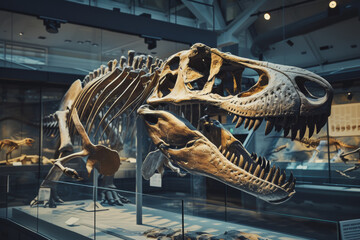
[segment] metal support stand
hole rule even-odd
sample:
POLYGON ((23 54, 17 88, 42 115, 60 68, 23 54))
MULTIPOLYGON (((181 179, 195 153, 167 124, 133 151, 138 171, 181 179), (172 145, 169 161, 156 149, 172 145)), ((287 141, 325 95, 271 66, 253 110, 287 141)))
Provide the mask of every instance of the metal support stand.
POLYGON ((93 201, 87 206, 81 209, 87 212, 104 211, 109 209, 104 207, 99 203, 97 201, 98 179, 99 175, 98 171, 94 168, 93 173, 93 201))
POLYGON ((143 141, 144 133, 143 122, 141 118, 137 118, 136 122, 137 136, 137 144, 136 149, 137 147, 136 162, 136 222, 138 225, 142 225, 142 201, 143 203, 142 194, 143 193, 142 186, 142 177, 141 170, 143 158, 143 141))

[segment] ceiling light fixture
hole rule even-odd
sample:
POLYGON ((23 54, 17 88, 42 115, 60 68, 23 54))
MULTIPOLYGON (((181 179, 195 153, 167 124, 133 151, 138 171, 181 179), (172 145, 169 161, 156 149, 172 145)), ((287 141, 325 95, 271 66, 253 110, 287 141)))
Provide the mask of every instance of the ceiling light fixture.
POLYGON ((265 13, 264 15, 264 19, 268 21, 268 19, 269 21, 271 17, 269 13, 265 13))
POLYGON ((43 20, 43 23, 45 27, 47 32, 50 33, 58 33, 59 30, 57 30, 61 27, 61 23, 66 23, 67 21, 59 19, 51 18, 43 16, 38 17, 43 20))
POLYGON ((98 44, 97 43, 93 43, 92 46, 97 47, 98 47, 98 44))
POLYGON ((337 6, 337 2, 335 1, 330 1, 329 4, 330 9, 331 8, 335 8, 337 6))
POLYGON ((24 33, 23 32, 19 32, 19 36, 23 36, 24 33))

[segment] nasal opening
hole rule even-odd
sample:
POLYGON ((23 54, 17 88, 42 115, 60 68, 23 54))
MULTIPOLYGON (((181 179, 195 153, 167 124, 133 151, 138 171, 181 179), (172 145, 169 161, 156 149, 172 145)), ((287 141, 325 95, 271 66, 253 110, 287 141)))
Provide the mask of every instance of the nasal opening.
POLYGON ((326 91, 324 87, 318 83, 316 82, 301 76, 298 76, 294 78, 297 85, 300 90, 305 96, 309 98, 318 99, 323 97, 326 95, 326 91))

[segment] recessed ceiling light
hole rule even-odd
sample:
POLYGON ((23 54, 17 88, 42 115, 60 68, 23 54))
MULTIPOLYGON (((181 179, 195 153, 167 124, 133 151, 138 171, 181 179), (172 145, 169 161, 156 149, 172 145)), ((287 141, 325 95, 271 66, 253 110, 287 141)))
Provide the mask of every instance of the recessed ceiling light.
POLYGON ((329 4, 330 9, 331 8, 335 8, 337 6, 337 2, 335 1, 330 1, 329 4))
POLYGON ((71 43, 72 41, 68 39, 64 40, 65 43, 71 43))
POLYGON ((77 41, 78 44, 83 44, 85 42, 81 41, 77 41))
POLYGON ((90 40, 87 40, 83 43, 88 44, 92 43, 91 42, 90 40))
POLYGON ((271 17, 269 13, 265 13, 264 16, 265 21, 266 20, 270 20, 271 17))
POLYGON ((92 46, 97 47, 98 47, 98 44, 97 43, 93 43, 92 46))
POLYGON ((19 36, 23 36, 24 33, 23 32, 19 32, 19 36))

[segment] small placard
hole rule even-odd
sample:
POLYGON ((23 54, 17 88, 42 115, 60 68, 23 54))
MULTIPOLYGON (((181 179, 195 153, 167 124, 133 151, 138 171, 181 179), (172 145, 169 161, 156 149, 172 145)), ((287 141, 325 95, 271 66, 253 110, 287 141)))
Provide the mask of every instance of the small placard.
POLYGON ((12 165, 15 166, 22 166, 22 162, 13 162, 12 165))
POLYGON ((157 173, 156 173, 151 177, 150 178, 150 186, 153 187, 162 187, 162 178, 161 174, 157 173))
POLYGON ((65 223, 66 225, 71 226, 78 222, 79 220, 79 218, 73 217, 69 218, 65 223))
POLYGON ((50 199, 51 192, 51 188, 40 188, 39 190, 38 197, 38 201, 49 201, 50 199))
POLYGON ((342 240, 355 240, 360 239, 360 219, 356 219, 352 220, 340 221, 340 225, 341 237, 342 240))

